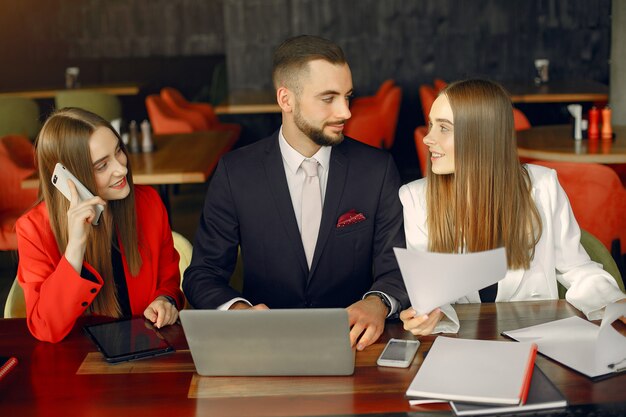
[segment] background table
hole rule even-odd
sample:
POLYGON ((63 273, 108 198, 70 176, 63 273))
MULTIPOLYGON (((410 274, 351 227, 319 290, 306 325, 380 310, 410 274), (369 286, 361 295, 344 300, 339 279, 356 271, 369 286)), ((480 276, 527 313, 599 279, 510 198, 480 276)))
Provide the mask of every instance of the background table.
MULTIPOLYGON (((83 318, 65 341, 55 344, 38 342, 29 333, 24 319, 0 319, 0 355, 14 355, 20 363, 0 384, 0 416, 74 416, 148 415, 152 417, 167 416, 311 416, 428 411, 426 408, 410 407, 404 393, 420 366, 435 337, 423 337, 414 363, 406 369, 376 367, 375 361, 389 337, 414 338, 397 323, 389 323, 380 341, 357 354, 355 375, 347 377, 199 377, 195 372, 181 327, 177 325, 165 328, 161 334, 177 348, 176 354, 117 365, 107 365, 80 328, 82 324, 99 320, 92 318, 83 318)), ((468 338, 507 340, 499 334, 504 331, 542 323, 579 314, 573 307, 562 301, 551 301, 472 304, 456 306, 462 325, 458 337, 468 338)), ((624 402, 625 374, 594 383, 590 379, 538 354, 536 363, 555 384, 572 404, 624 402)), ((440 405, 438 409, 447 409, 447 405, 440 405)), ((626 327, 620 323, 623 334, 626 327)))
POLYGON ((536 126, 528 130, 516 132, 518 152, 519 156, 532 159, 577 162, 599 163, 603 164, 626 163, 626 126, 614 126, 615 137, 614 141, 605 141, 601 139, 593 140, 584 139, 578 140, 573 140, 573 130, 571 125, 536 126))
POLYGON ((240 90, 242 91, 232 91, 224 102, 215 107, 215 114, 251 114, 274 113, 281 113, 281 109, 276 100, 276 93, 273 91, 240 90))
MULTIPOLYGON (((133 83, 123 83, 121 84, 106 84, 88 85, 82 86, 73 90, 82 91, 80 90, 93 91, 115 95, 127 96, 130 95, 138 95, 140 88, 139 84, 133 83)), ((55 98, 57 92, 66 90, 61 86, 57 87, 44 88, 10 91, 4 91, 0 92, 0 96, 16 96, 35 99, 48 99, 55 98)))
POLYGON ((546 84, 536 85, 531 81, 527 82, 504 82, 503 85, 510 92, 512 103, 566 103, 589 102, 607 102, 609 90, 608 86, 598 82, 590 80, 553 80, 546 84))

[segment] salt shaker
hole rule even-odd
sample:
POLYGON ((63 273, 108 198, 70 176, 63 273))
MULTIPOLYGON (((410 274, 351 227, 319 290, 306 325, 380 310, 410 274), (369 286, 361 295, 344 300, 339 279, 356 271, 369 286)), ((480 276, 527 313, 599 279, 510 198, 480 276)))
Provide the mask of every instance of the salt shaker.
POLYGON ((131 153, 135 153, 139 152, 139 148, 138 133, 137 124, 135 120, 132 120, 129 125, 130 136, 129 140, 130 148, 131 153))
POLYGON ((142 152, 152 152, 154 148, 152 138, 151 132, 151 128, 150 124, 148 120, 143 120, 141 124, 142 140, 142 152))

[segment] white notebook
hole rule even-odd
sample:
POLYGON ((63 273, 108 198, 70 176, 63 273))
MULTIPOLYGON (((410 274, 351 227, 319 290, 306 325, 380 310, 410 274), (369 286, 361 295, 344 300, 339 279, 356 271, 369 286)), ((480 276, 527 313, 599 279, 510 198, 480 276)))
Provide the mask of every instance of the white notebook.
POLYGON ((524 403, 529 389, 537 349, 535 343, 520 343, 501 341, 489 341, 451 338, 439 336, 436 339, 406 393, 407 397, 416 397, 475 403, 518 405, 524 403))

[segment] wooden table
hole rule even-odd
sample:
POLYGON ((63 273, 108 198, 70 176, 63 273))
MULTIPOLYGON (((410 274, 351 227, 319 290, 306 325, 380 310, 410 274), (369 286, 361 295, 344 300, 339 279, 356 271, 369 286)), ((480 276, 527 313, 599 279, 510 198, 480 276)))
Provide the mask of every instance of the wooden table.
MULTIPOLYGON (((115 95, 128 96, 138 94, 140 89, 139 85, 135 83, 124 83, 120 84, 108 84, 86 85, 72 90, 83 91, 93 91, 115 95)), ((66 90, 59 85, 58 87, 43 88, 0 92, 0 97, 7 96, 15 96, 36 99, 48 99, 55 98, 57 92, 66 90)))
POLYGON ((611 141, 605 141, 601 139, 593 140, 584 139, 578 140, 573 140, 573 130, 571 125, 553 125, 547 126, 534 127, 528 130, 516 132, 518 152, 519 156, 532 159, 559 161, 580 162, 610 164, 626 163, 626 126, 614 126, 615 140, 611 141))
MULTIPOLYGON (((237 138, 229 131, 207 131, 181 134, 154 135, 155 151, 148 153, 129 153, 129 158, 133 172, 133 179, 135 184, 158 185, 161 197, 169 213, 170 209, 169 200, 169 185, 176 184, 204 183, 213 171, 222 155, 231 149, 237 138)), ((22 188, 37 188, 39 184, 39 178, 36 172, 22 182, 22 188)))
MULTIPOLYGON (((389 323, 381 339, 363 352, 357 353, 355 375, 348 377, 200 377, 196 374, 181 327, 177 325, 163 329, 162 334, 178 351, 172 355, 110 366, 104 362, 92 343, 81 331, 80 326, 97 319, 83 317, 67 339, 57 344, 38 342, 29 333, 24 319, 0 319, 0 355, 14 355, 20 363, 0 384, 0 416, 93 416, 148 415, 152 417, 167 416, 312 416, 378 413, 401 413, 433 410, 422 407, 410 407, 404 393, 433 343, 434 336, 424 337, 415 360, 409 369, 381 368, 374 363, 389 337, 414 338, 397 323, 389 323)), ((502 331, 538 324, 580 314, 564 301, 540 301, 460 305, 456 306, 461 322, 459 337, 503 340, 502 331)), ((572 404, 623 402, 626 373, 603 381, 595 382, 539 354, 536 363, 555 384, 572 404)), ((439 410, 448 410, 447 405, 438 405, 439 410)), ((620 323, 622 333, 626 327, 620 323)))
POLYGON ((555 80, 548 83, 537 86, 532 81, 526 82, 504 82, 503 85, 510 92, 512 103, 567 103, 590 102, 607 102, 609 90, 608 86, 598 82, 590 80, 555 80))
POLYGON ((231 92, 226 100, 221 104, 215 107, 215 114, 251 114, 274 113, 281 113, 281 109, 277 103, 276 98, 276 93, 273 91, 264 91, 243 90, 231 92))

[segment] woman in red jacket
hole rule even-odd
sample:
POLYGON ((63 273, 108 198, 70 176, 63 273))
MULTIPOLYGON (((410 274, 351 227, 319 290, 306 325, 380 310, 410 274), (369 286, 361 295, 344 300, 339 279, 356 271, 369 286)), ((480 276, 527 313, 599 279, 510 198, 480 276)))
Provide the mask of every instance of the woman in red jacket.
POLYGON ((40 202, 17 221, 19 263, 18 280, 24 291, 27 310, 27 323, 32 334, 42 341, 59 342, 69 333, 78 317, 84 314, 95 314, 113 317, 124 317, 142 314, 158 327, 173 324, 178 318, 177 306, 182 306, 184 301, 180 288, 179 257, 174 248, 166 211, 157 193, 150 187, 133 185, 131 169, 124 144, 108 122, 92 113, 74 107, 55 112, 44 124, 35 143, 40 182, 40 202), (72 180, 66 181, 72 197, 69 201, 52 184, 50 180, 56 163, 61 163, 96 196, 81 202, 72 180), (97 203, 106 206, 98 225, 94 224, 97 203))

